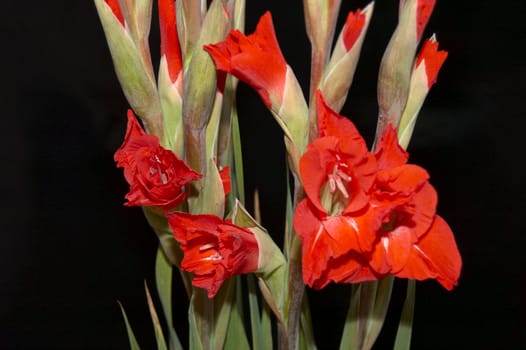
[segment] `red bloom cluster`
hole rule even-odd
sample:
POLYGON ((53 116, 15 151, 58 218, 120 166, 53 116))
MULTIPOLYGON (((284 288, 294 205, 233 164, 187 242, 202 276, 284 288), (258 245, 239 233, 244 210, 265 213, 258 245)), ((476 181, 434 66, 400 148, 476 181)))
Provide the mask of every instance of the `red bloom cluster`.
POLYGON ((348 283, 376 280, 390 274, 400 277, 420 280, 434 278, 450 291, 456 284, 460 273, 461 259, 452 232, 444 220, 436 214, 437 194, 428 181, 429 175, 422 167, 407 164, 408 154, 398 145, 396 131, 391 127, 387 128, 374 153, 368 152, 364 140, 350 121, 331 110, 318 92, 317 105, 319 137, 310 145, 300 161, 300 174, 307 196, 297 207, 294 218, 294 226, 303 244, 303 282, 319 290, 331 282, 348 283))
POLYGON ((190 182, 200 179, 201 175, 193 170, 182 160, 177 157, 172 151, 162 148, 157 137, 146 133, 142 128, 131 110, 129 110, 127 129, 124 142, 114 155, 117 166, 124 168, 124 175, 130 186, 130 192, 125 196, 128 201, 125 205, 130 206, 153 206, 163 210, 175 209, 186 197, 183 187, 190 182))

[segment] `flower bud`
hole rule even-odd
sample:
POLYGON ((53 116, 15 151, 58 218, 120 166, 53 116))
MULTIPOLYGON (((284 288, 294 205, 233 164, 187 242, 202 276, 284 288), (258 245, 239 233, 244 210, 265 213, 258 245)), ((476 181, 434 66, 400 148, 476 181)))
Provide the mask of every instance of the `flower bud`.
POLYGON ((203 131, 209 120, 216 94, 216 72, 214 64, 211 58, 202 48, 207 43, 223 40, 229 28, 229 18, 222 4, 221 0, 214 0, 204 20, 197 46, 193 53, 187 69, 185 69, 183 103, 183 120, 185 128, 188 160, 193 167, 204 172, 206 165, 204 146, 205 138, 203 131))
POLYGON ((164 138, 163 125, 161 111, 150 60, 145 58, 144 51, 131 33, 131 23, 126 16, 127 12, 122 9, 116 0, 94 0, 104 30, 113 61, 116 73, 126 98, 133 109, 144 122, 147 131, 159 137, 162 142, 164 138))
POLYGON ((379 75, 378 84, 378 95, 379 113, 376 134, 376 140, 378 140, 382 134, 384 129, 388 124, 392 124, 396 128, 398 128, 401 116, 406 104, 409 92, 410 78, 413 66, 414 59, 420 38, 434 6, 435 0, 403 0, 400 5, 399 23, 390 41, 382 59, 379 75))
POLYGON ((349 12, 346 22, 337 41, 328 65, 324 73, 320 88, 329 106, 338 113, 340 111, 347 97, 348 91, 352 82, 364 39, 373 11, 374 3, 371 3, 362 10, 358 10, 355 12, 349 12))
POLYGON ((417 58, 412 74, 408 100, 402 116, 398 132, 400 145, 404 148, 407 148, 411 138, 418 114, 431 87, 436 82, 436 78, 441 67, 447 57, 447 51, 438 51, 438 44, 434 34, 430 39, 426 40, 417 58))
POLYGON ((161 60, 159 68, 158 81, 158 86, 159 94, 163 116, 166 146, 174 151, 177 156, 181 158, 184 157, 184 133, 182 117, 182 113, 183 75, 181 51, 178 38, 174 0, 159 0, 159 16, 161 36, 161 60))

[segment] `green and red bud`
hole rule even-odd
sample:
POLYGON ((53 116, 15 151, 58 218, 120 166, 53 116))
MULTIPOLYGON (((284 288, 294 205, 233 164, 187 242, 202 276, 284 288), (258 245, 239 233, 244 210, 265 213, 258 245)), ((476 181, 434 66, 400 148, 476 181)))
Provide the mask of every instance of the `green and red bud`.
POLYGON ((181 51, 178 36, 176 19, 175 4, 173 0, 158 0, 161 38, 161 59, 158 76, 158 88, 163 117, 165 137, 168 148, 172 149, 178 157, 184 157, 184 135, 182 115, 183 76, 181 51))
POLYGON ((323 78, 320 85, 320 88, 326 101, 331 108, 337 112, 340 111, 347 97, 348 91, 351 86, 363 43, 372 14, 374 7, 374 3, 371 3, 362 10, 358 10, 354 12, 349 12, 346 22, 342 30, 336 43, 328 65, 325 70, 323 78))
POLYGON ((447 56, 447 52, 438 50, 438 43, 434 35, 425 41, 416 60, 412 75, 408 100, 401 119, 398 134, 400 145, 405 149, 409 144, 414 128, 418 114, 431 87, 436 81, 437 75, 447 56))
POLYGON ((237 30, 231 31, 225 41, 205 47, 213 59, 217 69, 231 74, 255 88, 265 104, 271 111, 284 132, 289 145, 288 149, 292 159, 297 159, 306 148, 308 133, 308 109, 300 86, 291 69, 287 64, 281 52, 275 34, 270 13, 266 13, 260 20, 253 34, 245 35, 237 30))
MULTIPOLYGON (((128 8, 120 7, 118 2, 114 0, 95 0, 95 4, 105 33, 117 76, 126 97, 132 108, 143 121, 147 132, 154 134, 165 144, 164 140, 163 121, 153 71, 146 40, 137 40, 137 36, 133 34, 132 29, 137 27, 134 12, 130 12, 128 8)), ((143 32, 150 31, 143 28, 146 24, 142 24, 143 32)))
POLYGON ((215 66, 211 58, 202 48, 206 44, 223 40, 229 29, 229 16, 224 7, 221 0, 214 0, 204 19, 197 45, 185 70, 183 102, 183 118, 188 160, 194 169, 204 172, 206 168, 205 135, 205 128, 210 118, 216 94, 217 83, 215 66))
POLYGON ((400 12, 398 25, 390 41, 382 59, 379 75, 378 84, 378 95, 379 113, 376 134, 376 140, 379 140, 385 128, 388 124, 392 124, 395 128, 398 128, 403 111, 407 102, 409 91, 410 79, 413 67, 415 54, 423 31, 428 21, 434 6, 435 0, 403 0, 400 4, 400 12))

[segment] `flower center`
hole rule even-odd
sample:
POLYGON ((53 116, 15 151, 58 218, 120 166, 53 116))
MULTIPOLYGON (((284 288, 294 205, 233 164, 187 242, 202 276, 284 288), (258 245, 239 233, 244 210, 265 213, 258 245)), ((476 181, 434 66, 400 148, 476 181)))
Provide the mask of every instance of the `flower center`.
POLYGON ((159 174, 159 179, 163 185, 167 183, 168 181, 168 177, 166 173, 162 170, 162 163, 158 155, 156 154, 150 158, 150 165, 149 172, 150 170, 150 175, 154 176, 155 174, 159 174))
POLYGON ((350 199, 351 195, 348 190, 348 184, 352 181, 352 177, 348 173, 349 166, 341 160, 341 156, 336 155, 336 161, 331 172, 327 176, 327 180, 321 192, 321 203, 329 215, 334 216, 340 215, 343 210, 350 199))
POLYGON ((210 261, 215 261, 222 260, 223 258, 219 253, 217 250, 217 245, 212 243, 208 243, 201 246, 199 249, 200 252, 204 252, 211 249, 216 250, 211 254, 201 260, 210 261))
POLYGON ((352 177, 345 173, 342 169, 348 169, 348 164, 341 162, 341 158, 336 154, 336 159, 337 161, 334 166, 332 173, 328 174, 328 179, 329 189, 330 193, 334 195, 336 191, 339 191, 343 197, 347 199, 349 198, 349 194, 345 185, 352 181, 352 177))

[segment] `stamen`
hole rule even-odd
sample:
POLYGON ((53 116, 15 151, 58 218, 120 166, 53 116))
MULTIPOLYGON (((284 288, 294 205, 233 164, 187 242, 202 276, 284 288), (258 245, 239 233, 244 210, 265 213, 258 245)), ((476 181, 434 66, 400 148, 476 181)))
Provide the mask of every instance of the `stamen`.
POLYGON ((199 250, 200 252, 216 247, 216 245, 212 243, 207 243, 209 244, 206 244, 200 247, 199 250))
POLYGON ((390 250, 389 249, 389 241, 388 237, 385 236, 381 238, 382 242, 382 243, 386 251, 390 250))
POLYGON ((204 258, 200 260, 209 261, 215 261, 222 260, 223 258, 219 253, 215 253, 217 254, 214 254, 205 258, 204 258))
POLYGON ((337 170, 336 175, 343 179, 344 181, 349 182, 352 180, 352 177, 340 170, 337 170))
POLYGON ((335 181, 336 183, 336 185, 344 197, 345 198, 349 198, 349 195, 340 177, 337 177, 335 181))
POLYGON ((328 181, 330 193, 333 194, 335 192, 336 188, 336 183, 334 175, 330 174, 328 176, 328 181))

